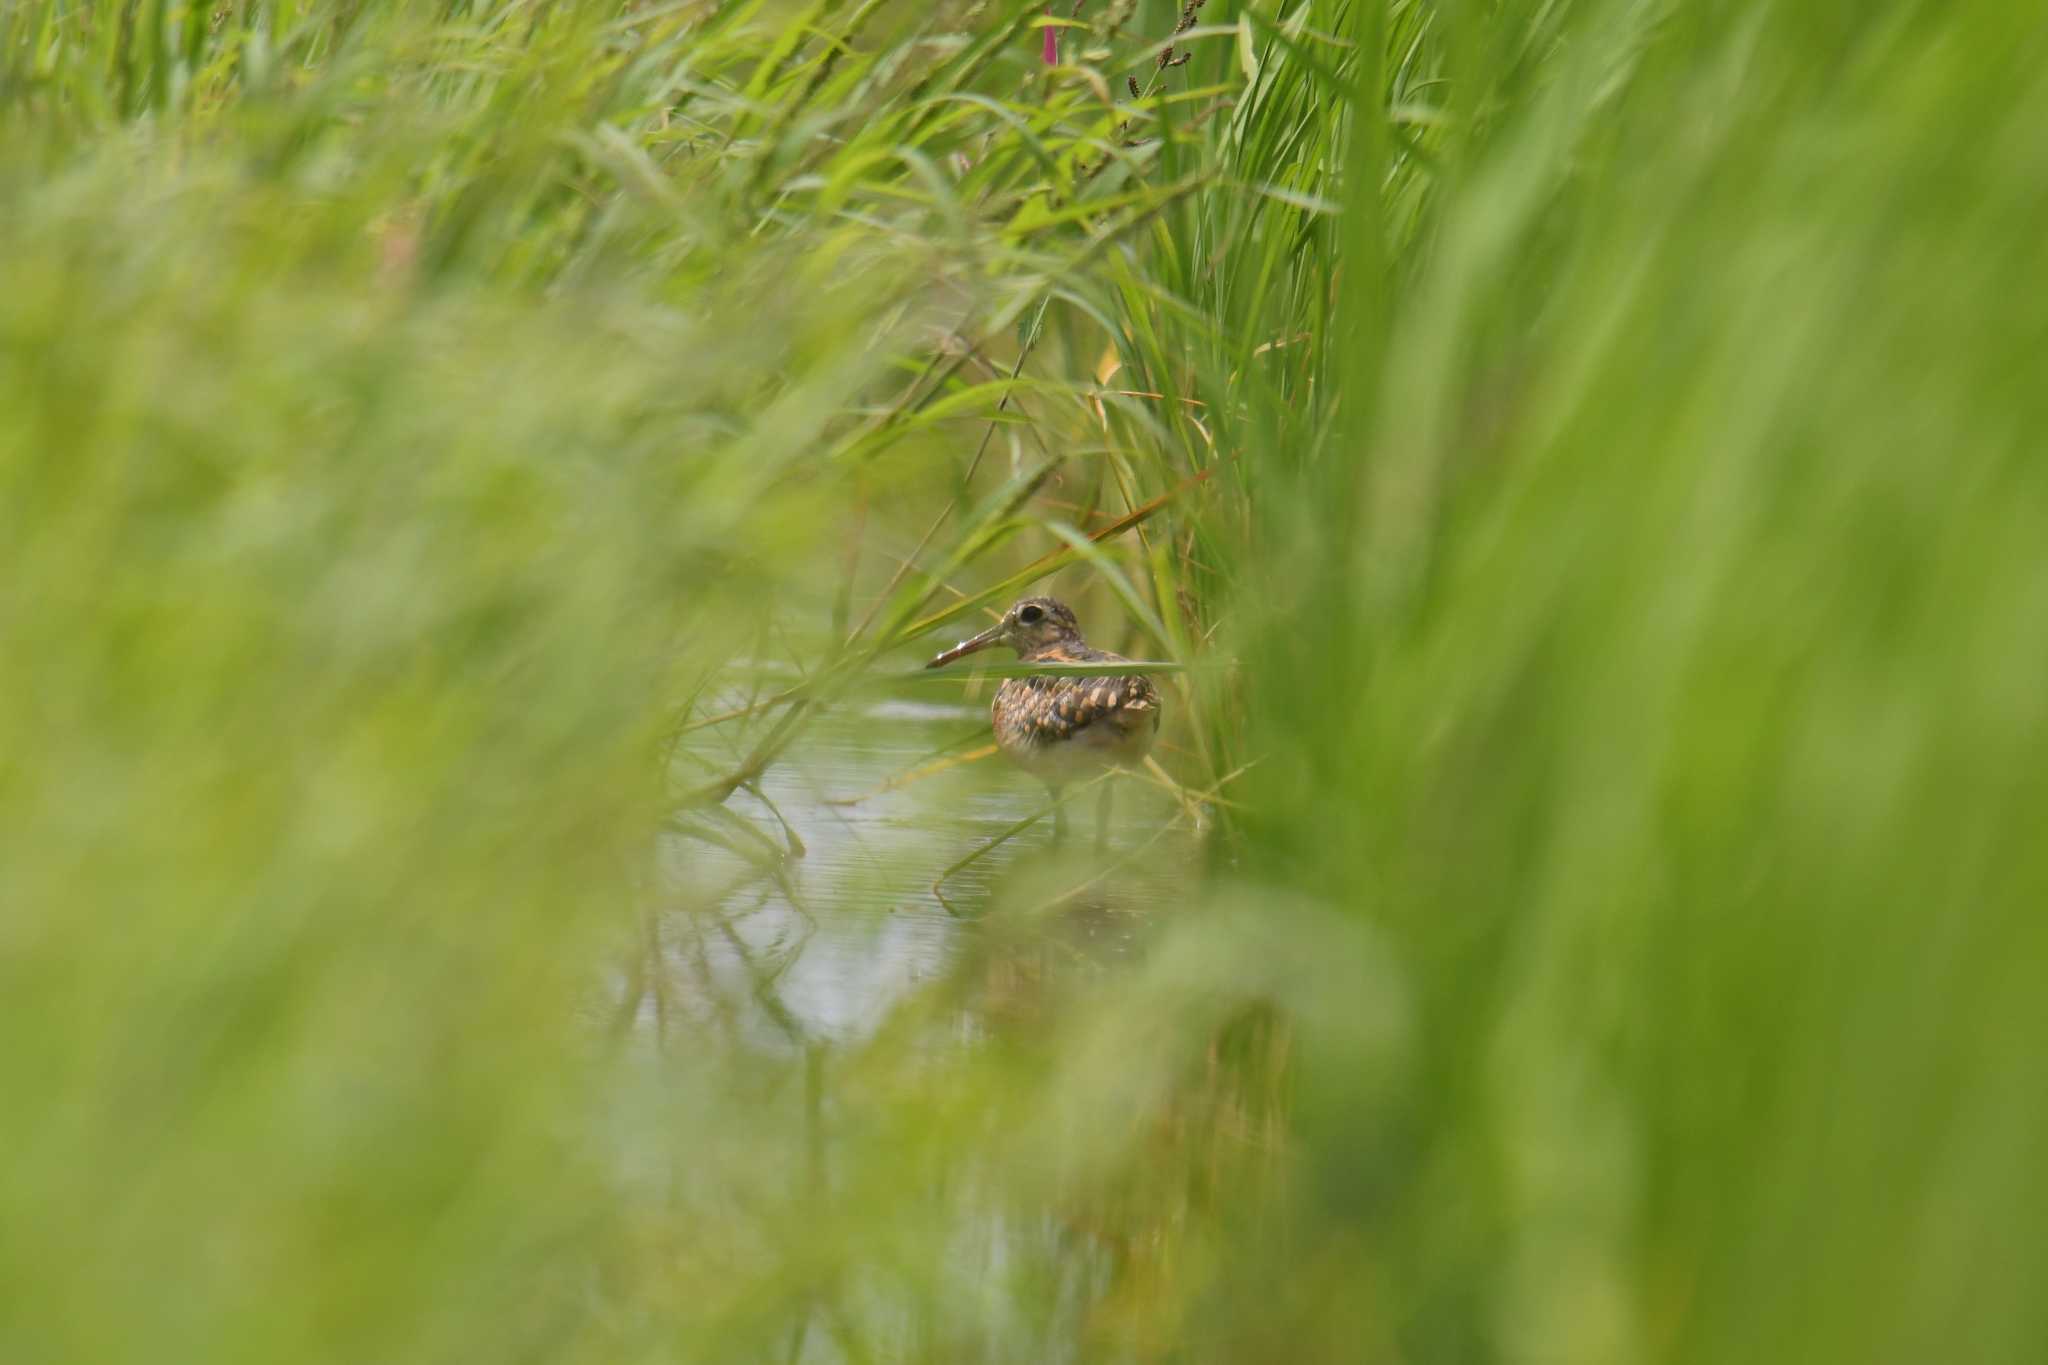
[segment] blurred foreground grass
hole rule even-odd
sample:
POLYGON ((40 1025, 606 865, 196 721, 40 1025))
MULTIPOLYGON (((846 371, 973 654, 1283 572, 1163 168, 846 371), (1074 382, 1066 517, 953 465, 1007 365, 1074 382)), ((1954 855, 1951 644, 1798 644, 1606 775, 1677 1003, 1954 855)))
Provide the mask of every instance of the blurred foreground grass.
POLYGON ((857 5, 14 5, 0 16, 0 1357, 10 1360, 2034 1360, 2048 1331, 2044 945, 2048 474, 2038 456, 2048 322, 2048 41, 2023 8, 1987 3, 1463 6, 1208 2, 1161 67, 1179 9, 1085 5, 1046 67, 1036 6, 857 5), (610 1027, 650 916, 721 914, 720 884, 651 878, 657 831, 750 852, 763 879, 801 874, 729 808, 837 698, 920 653, 1049 554, 1103 643, 1179 663, 1167 763, 1188 787, 1223 791, 1208 890, 1127 969, 1046 971, 1038 918, 996 905, 945 976, 906 997, 873 1035, 763 1052, 717 1034, 610 1027), (733 705, 751 666, 787 655, 803 681, 733 705))

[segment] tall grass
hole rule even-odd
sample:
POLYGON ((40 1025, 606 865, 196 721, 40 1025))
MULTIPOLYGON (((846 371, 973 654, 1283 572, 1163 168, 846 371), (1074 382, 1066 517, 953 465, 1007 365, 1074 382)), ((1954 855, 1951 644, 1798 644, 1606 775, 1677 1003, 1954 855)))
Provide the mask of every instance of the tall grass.
POLYGON ((9 1360, 2030 1359, 2042 1337, 2040 999, 2048 478, 2039 465, 2048 95, 2039 25, 1993 3, 1466 6, 1263 0, 1056 6, 1060 62, 1045 64, 1039 4, 61 4, 0 10, 0 1000, 0 1355, 9 1360), (806 743, 812 720, 1022 586, 1045 581, 1126 629, 1099 642, 1175 663, 1167 767, 1216 802, 1208 885, 1124 970, 1049 972, 1039 919, 989 907, 953 970, 895 1005, 873 1036, 754 1048, 709 1028, 654 1044, 618 1019, 651 922, 720 915, 726 884, 686 853, 715 844, 772 882, 793 863, 734 800, 806 743), (666 828, 686 850, 662 882, 649 852, 666 828), (780 653, 800 675, 754 686, 749 670, 780 653))

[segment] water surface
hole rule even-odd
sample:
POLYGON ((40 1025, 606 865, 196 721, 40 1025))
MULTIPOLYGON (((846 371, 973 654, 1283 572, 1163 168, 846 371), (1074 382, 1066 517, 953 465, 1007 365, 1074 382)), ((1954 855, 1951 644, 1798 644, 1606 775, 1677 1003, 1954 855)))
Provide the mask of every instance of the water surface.
POLYGON ((906 992, 952 968, 970 937, 996 931, 1067 962, 1114 960, 1138 942, 1145 925, 1189 893, 1198 849, 1190 824, 1168 792, 1142 777, 1117 777, 1109 824, 1100 824, 1099 788, 1069 797, 1067 838, 1056 842, 1050 819, 1039 821, 946 879, 940 896, 931 885, 940 872, 1048 804, 1047 790, 996 754, 966 757, 991 743, 985 703, 888 698, 849 702, 816 719, 753 792, 735 791, 726 807, 787 850, 784 821, 802 853, 780 860, 784 879, 764 874, 758 863, 681 833, 665 839, 660 912, 654 919, 665 990, 642 1004, 643 1019, 659 1011, 729 1028, 743 1040, 773 1047, 854 1040, 867 1035, 906 992))

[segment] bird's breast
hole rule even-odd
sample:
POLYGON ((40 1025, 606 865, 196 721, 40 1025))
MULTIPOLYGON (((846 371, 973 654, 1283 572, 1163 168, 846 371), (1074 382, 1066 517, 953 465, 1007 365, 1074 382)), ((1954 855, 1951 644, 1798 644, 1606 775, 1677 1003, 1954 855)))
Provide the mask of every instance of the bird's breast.
POLYGON ((1149 750, 1161 721, 1158 694, 1147 678, 1135 676, 1076 679, 1038 676, 1006 680, 998 690, 992 706, 992 720, 998 744, 1014 761, 1048 780, 1059 781, 1113 764, 1136 763, 1149 750))

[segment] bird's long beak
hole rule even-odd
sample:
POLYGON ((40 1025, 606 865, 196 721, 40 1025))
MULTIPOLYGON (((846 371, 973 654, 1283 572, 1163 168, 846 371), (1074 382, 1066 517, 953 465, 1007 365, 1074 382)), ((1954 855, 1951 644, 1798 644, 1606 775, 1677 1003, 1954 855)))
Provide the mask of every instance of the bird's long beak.
POLYGON ((939 668, 967 655, 995 646, 1003 641, 1003 629, 999 624, 937 655, 927 663, 926 668, 939 668))

